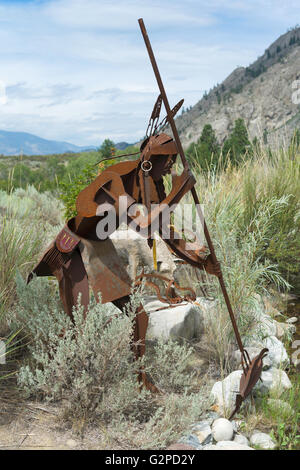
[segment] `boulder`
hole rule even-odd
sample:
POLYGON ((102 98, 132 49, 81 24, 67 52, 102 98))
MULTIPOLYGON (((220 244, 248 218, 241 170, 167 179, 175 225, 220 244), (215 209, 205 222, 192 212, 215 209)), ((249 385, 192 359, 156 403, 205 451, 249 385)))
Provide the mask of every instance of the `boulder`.
POLYGON ((211 392, 210 396, 213 401, 218 407, 219 411, 224 415, 229 415, 235 409, 236 394, 239 390, 240 385, 240 381, 242 374, 242 370, 237 370, 228 375, 224 380, 216 382, 213 386, 211 392))
POLYGON ((234 442, 241 445, 249 446, 249 442, 247 438, 243 435, 239 434, 236 434, 233 440, 233 442, 234 442))
POLYGON ((236 442, 232 441, 220 441, 215 445, 208 445, 203 447, 203 450, 249 450, 253 450, 252 448, 247 445, 240 444, 236 442))
POLYGON ((257 329, 257 333, 260 337, 275 336, 277 331, 276 324, 277 322, 270 317, 269 315, 262 313, 261 312, 259 319, 259 323, 256 329, 257 329))
MULTIPOLYGON (((145 267, 149 271, 153 271, 153 252, 149 247, 146 239, 132 229, 128 228, 129 229, 117 229, 110 237, 118 253, 121 262, 123 262, 132 281, 141 273, 145 267)), ((168 277, 172 277, 173 272, 176 266, 173 260, 173 256, 165 243, 159 238, 156 243, 157 245, 157 255, 158 271, 168 277)))
MULTIPOLYGON (((235 350, 232 354, 232 364, 234 368, 237 368, 242 369, 241 362, 241 354, 240 350, 235 350)), ((262 348, 251 347, 247 347, 246 349, 250 357, 251 362, 254 358, 256 356, 260 353, 261 349, 262 348)), ((272 365, 271 359, 267 356, 263 359, 263 370, 268 370, 272 365)))
POLYGON ((190 446, 191 446, 195 449, 200 450, 202 450, 202 446, 199 441, 198 437, 193 433, 182 437, 178 442, 178 444, 184 444, 190 446))
POLYGON ((203 317, 201 309, 193 303, 189 303, 187 302, 175 305, 169 308, 169 305, 160 301, 155 297, 146 297, 143 302, 145 310, 149 315, 149 324, 147 332, 147 340, 154 340, 161 339, 166 340, 170 338, 177 340, 185 339, 190 340, 196 338, 200 339, 204 331, 203 317))
POLYGON ((255 340, 252 338, 248 338, 244 341, 246 350, 247 349, 248 351, 248 347, 254 347, 259 349, 266 348, 270 349, 267 356, 270 360, 273 367, 279 367, 283 368, 288 367, 289 363, 290 363, 288 355, 286 350, 282 342, 275 336, 269 336, 262 340, 255 340))
POLYGON ((250 443, 253 445, 257 446, 262 449, 267 450, 272 450, 276 448, 276 444, 268 434, 256 431, 254 431, 250 438, 250 443))
POLYGON ((212 431, 210 425, 208 421, 203 421, 193 426, 192 431, 194 435, 196 435, 201 445, 211 444, 212 440, 212 431))
MULTIPOLYGON (((213 386, 210 395, 213 402, 217 407, 220 413, 226 416, 230 414, 234 410, 235 406, 236 395, 239 390, 240 380, 243 373, 242 370, 237 370, 228 375, 224 380, 216 382, 213 386)), ((261 380, 258 381, 253 389, 253 396, 267 395, 271 392, 276 393, 278 397, 286 390, 292 387, 292 385, 286 373, 282 370, 273 367, 270 369, 261 373, 261 380)))
POLYGON ((258 381, 253 390, 253 395, 267 395, 272 391, 279 397, 285 390, 290 389, 292 385, 286 373, 282 370, 274 368, 272 368, 267 371, 263 371, 261 375, 261 381, 258 381))
POLYGON ((296 333, 296 329, 295 325, 287 323, 280 322, 276 322, 276 336, 279 340, 283 339, 287 337, 291 337, 292 335, 296 333))
POLYGON ((296 317, 291 317, 285 321, 287 322, 285 323, 292 324, 296 323, 298 322, 298 318, 296 317))
POLYGON ((265 347, 269 349, 268 355, 274 367, 287 367, 290 363, 288 355, 283 343, 274 336, 270 336, 263 341, 263 347, 265 347))
POLYGON ((232 440, 234 433, 233 427, 231 422, 228 420, 224 418, 220 418, 216 420, 215 420, 212 426, 212 434, 215 441, 228 441, 232 440))

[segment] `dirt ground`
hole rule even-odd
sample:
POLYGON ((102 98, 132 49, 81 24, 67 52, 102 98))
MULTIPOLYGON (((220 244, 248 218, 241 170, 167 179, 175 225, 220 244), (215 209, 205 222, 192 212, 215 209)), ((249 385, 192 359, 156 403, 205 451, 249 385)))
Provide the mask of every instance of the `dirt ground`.
POLYGON ((91 430, 82 438, 72 430, 64 429, 58 423, 59 408, 57 408, 35 402, 15 403, 2 403, 0 409, 0 450, 57 450, 104 449, 105 442, 103 431, 97 430, 91 430))

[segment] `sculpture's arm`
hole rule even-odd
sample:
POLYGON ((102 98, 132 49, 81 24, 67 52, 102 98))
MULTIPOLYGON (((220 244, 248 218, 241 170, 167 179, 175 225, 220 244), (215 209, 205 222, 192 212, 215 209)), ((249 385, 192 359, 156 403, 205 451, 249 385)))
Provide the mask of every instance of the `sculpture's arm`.
POLYGON ((143 215, 139 212, 137 208, 133 207, 129 209, 129 216, 135 223, 137 228, 142 230, 146 230, 152 228, 149 226, 155 227, 158 225, 158 221, 161 217, 163 218, 165 212, 168 213, 170 212, 170 208, 172 207, 172 212, 175 208, 175 206, 182 198, 194 185, 196 181, 193 175, 188 171, 183 171, 182 175, 177 175, 173 176, 172 181, 172 190, 165 198, 161 200, 159 204, 155 204, 154 208, 147 213, 149 214, 143 215))
POLYGON ((168 246, 178 257, 186 262, 191 265, 199 269, 204 270, 209 274, 220 276, 220 267, 219 263, 215 264, 213 263, 212 258, 208 251, 206 247, 198 245, 192 249, 189 248, 190 242, 186 242, 184 239, 175 237, 174 229, 170 227, 167 233, 161 226, 160 230, 160 234, 164 241, 168 246))

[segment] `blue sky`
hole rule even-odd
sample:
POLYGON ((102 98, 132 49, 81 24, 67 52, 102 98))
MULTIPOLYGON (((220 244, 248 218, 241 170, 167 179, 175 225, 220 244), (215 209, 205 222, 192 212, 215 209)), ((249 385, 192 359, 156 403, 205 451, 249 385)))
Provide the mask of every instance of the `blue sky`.
POLYGON ((29 132, 49 139, 64 140, 80 145, 99 145, 107 136, 116 142, 121 141, 134 142, 144 135, 151 110, 158 93, 157 87, 137 21, 138 17, 143 17, 165 85, 171 106, 184 97, 185 107, 193 105, 199 100, 204 92, 223 80, 236 66, 246 66, 257 58, 279 36, 300 20, 300 1, 256 0, 249 1, 233 0, 130 0, 35 0, 0 0, 0 82, 6 86, 6 102, 0 105, 0 129, 29 132))

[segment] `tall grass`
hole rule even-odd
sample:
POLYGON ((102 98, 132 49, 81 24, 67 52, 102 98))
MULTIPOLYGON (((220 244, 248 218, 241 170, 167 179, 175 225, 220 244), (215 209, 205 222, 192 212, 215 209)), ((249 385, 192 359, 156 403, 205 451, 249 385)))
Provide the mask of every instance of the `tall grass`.
MULTIPOLYGON (((258 146, 251 157, 246 159, 238 166, 232 166, 228 160, 224 163, 222 156, 214 169, 204 173, 195 163, 193 171, 197 181, 196 187, 201 203, 204 207, 204 215, 220 262, 231 301, 242 335, 246 336, 251 333, 252 327, 257 320, 256 315, 258 299, 257 294, 263 294, 271 283, 279 290, 287 290, 291 288, 300 293, 300 149, 296 146, 271 152, 258 146)), ((229 344, 232 339, 232 330, 217 280, 210 276, 207 280, 206 291, 218 300, 218 313, 216 318, 210 317, 206 326, 207 336, 207 351, 226 367, 230 353, 229 344)), ((183 202, 193 204, 192 195, 187 193, 183 202)), ((181 165, 177 165, 177 172, 181 172, 181 165)), ((167 186, 171 187, 170 179, 167 186)))
MULTIPOLYGON (((188 423, 197 418, 203 409, 203 388, 196 394, 187 391, 186 384, 192 384, 195 378, 185 367, 191 353, 189 349, 174 344, 158 345, 146 367, 151 370, 156 383, 167 393, 159 404, 147 395, 137 395, 136 371, 129 344, 133 328, 128 318, 121 314, 105 331, 104 314, 110 313, 109 306, 98 305, 91 307, 89 322, 82 324, 82 316, 78 310, 76 325, 70 325, 67 318, 60 310, 56 286, 51 285, 46 279, 38 279, 28 287, 19 279, 23 289, 16 288, 16 272, 20 271, 23 279, 38 259, 41 249, 49 243, 58 232, 62 224, 62 207, 51 194, 42 193, 30 187, 25 190, 19 189, 8 194, 0 190, 0 312, 2 323, 16 331, 21 328, 30 344, 30 354, 23 362, 19 375, 19 383, 29 394, 53 400, 67 400, 65 413, 69 421, 76 420, 80 422, 82 414, 88 423, 96 416, 106 425, 114 414, 117 426, 110 426, 110 435, 125 439, 129 447, 160 448, 178 435, 188 423), (64 339, 60 333, 63 329, 67 332, 64 339), (111 349, 106 348, 111 341, 111 349)), ((270 153, 258 146, 251 158, 234 167, 228 161, 220 163, 215 170, 204 173, 195 167, 198 194, 205 210, 205 215, 222 269, 229 294, 242 336, 251 335, 256 322, 260 299, 256 294, 264 293, 270 284, 275 284, 279 290, 288 289, 290 283, 296 290, 299 282, 300 250, 300 148, 295 147, 270 153)), ((234 341, 232 326, 216 278, 207 275, 206 291, 216 299, 217 308, 205 320, 206 343, 202 342, 211 361, 219 366, 224 374, 230 369, 229 361, 234 341)), ((187 194, 182 203, 192 203, 191 195, 187 194)))
POLYGON ((0 326, 5 328, 5 322, 9 321, 7 313, 13 304, 15 297, 15 276, 18 269, 24 276, 28 274, 36 262, 41 251, 50 241, 61 224, 60 205, 52 195, 46 193, 40 194, 34 187, 28 187, 27 190, 18 189, 8 194, 4 191, 0 191, 0 326))

